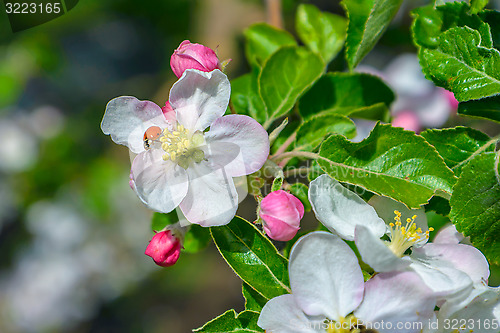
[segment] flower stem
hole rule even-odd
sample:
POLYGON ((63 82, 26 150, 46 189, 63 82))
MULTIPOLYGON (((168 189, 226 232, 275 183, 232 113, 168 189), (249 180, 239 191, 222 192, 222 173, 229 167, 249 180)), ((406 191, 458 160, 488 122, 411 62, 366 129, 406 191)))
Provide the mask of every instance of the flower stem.
POLYGON ((281 0, 266 0, 266 2, 267 22, 271 25, 277 27, 275 28, 283 29, 283 22, 281 12, 281 0))
POLYGON ((296 132, 294 132, 290 137, 286 139, 286 140, 278 149, 274 155, 275 156, 279 155, 285 152, 289 146, 293 143, 296 137, 296 132))
POLYGON ((229 106, 231 114, 237 114, 236 110, 235 109, 231 99, 229 101, 229 106))
POLYGON ((299 151, 293 151, 289 152, 285 152, 275 156, 270 159, 276 163, 286 158, 293 157, 299 157, 313 159, 325 159, 319 155, 315 153, 299 151))

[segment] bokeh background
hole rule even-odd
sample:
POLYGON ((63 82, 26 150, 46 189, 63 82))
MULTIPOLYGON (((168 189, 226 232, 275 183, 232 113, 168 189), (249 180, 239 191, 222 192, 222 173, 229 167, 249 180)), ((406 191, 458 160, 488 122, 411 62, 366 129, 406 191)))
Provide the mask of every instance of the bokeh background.
MULTIPOLYGON (((242 31, 254 22, 266 21, 266 2, 262 0, 204 0, 122 1, 80 0, 79 4, 65 15, 45 24, 17 33, 12 33, 4 9, 0 10, 0 332, 188 332, 230 308, 242 309, 241 283, 212 246, 197 255, 183 254, 176 265, 170 268, 159 268, 143 253, 152 233, 150 226, 151 214, 138 200, 128 186, 130 161, 126 148, 114 144, 99 128, 107 101, 121 95, 130 95, 164 104, 175 78, 169 67, 170 54, 186 38, 218 50, 219 59, 233 59, 226 71, 231 79, 249 71, 244 58, 242 31)), ((423 3, 416 1, 411 6, 406 4, 378 46, 363 64, 381 70, 399 54, 415 52, 409 33, 411 7, 423 3)), ((283 0, 284 27, 293 33, 295 7, 301 2, 313 3, 323 10, 343 13, 337 1, 307 1, 283 0)), ((488 122, 459 120, 450 110, 442 121, 448 126, 467 123, 492 135, 500 130, 488 122)), ((330 66, 342 71, 345 65, 340 58, 330 66)))

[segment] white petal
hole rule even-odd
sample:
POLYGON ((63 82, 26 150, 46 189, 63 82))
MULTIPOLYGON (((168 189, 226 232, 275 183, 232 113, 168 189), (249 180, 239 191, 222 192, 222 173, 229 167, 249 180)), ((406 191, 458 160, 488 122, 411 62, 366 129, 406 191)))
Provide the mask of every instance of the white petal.
POLYGON ((206 161, 203 161, 199 163, 195 163, 187 169, 189 177, 189 189, 187 195, 180 205, 181 210, 189 222, 207 227, 228 224, 234 216, 238 206, 238 198, 232 177, 225 172, 224 168, 213 165, 206 161))
POLYGON ((289 271, 291 289, 298 305, 307 315, 316 316, 322 315, 332 320, 338 320, 353 311, 361 302, 363 295, 363 276, 356 256, 347 244, 337 236, 326 232, 312 232, 301 238, 296 242, 290 254, 289 271))
MULTIPOLYGON (((391 199, 387 197, 379 196, 373 196, 368 202, 368 204, 372 205, 375 209, 379 217, 383 219, 387 224, 394 222, 395 212, 394 214, 395 209, 401 213, 401 220, 404 226, 406 219, 416 215, 415 223, 417 228, 421 228, 423 232, 427 231, 428 229, 427 217, 423 208, 417 209, 409 209, 402 203, 391 199)), ((424 238, 414 245, 422 245, 426 243, 428 239, 424 238)))
POLYGON ((217 119, 211 126, 210 129, 205 135, 205 139, 208 145, 215 142, 232 144, 239 148, 239 153, 236 159, 233 160, 231 164, 225 166, 225 169, 234 177, 246 175, 250 174, 260 169, 267 159, 269 152, 269 141, 268 134, 262 126, 256 121, 248 116, 240 115, 228 115, 217 119))
POLYGON ((439 244, 429 243, 422 247, 413 250, 412 257, 427 261, 432 260, 436 263, 440 261, 446 261, 450 263, 457 269, 467 273, 474 283, 480 283, 484 281, 487 281, 490 274, 488 261, 485 257, 479 250, 472 246, 463 244, 439 244))
POLYGON ((170 161, 163 161, 162 156, 162 151, 155 149, 151 149, 136 156, 132 164, 131 176, 135 185, 135 190, 141 200, 150 208, 156 211, 164 213, 170 212, 181 203, 188 191, 188 178, 185 170, 170 161))
POLYGON ((427 288, 418 275, 412 272, 395 272, 391 273, 384 273, 378 274, 366 282, 364 299, 359 308, 354 311, 355 316, 366 323, 367 328, 369 328, 368 323, 374 325, 384 323, 384 330, 381 326, 378 330, 380 332, 396 332, 401 333, 420 332, 421 328, 416 328, 414 323, 421 323, 423 327, 433 315, 433 311, 436 304, 436 300, 431 290, 427 288))
POLYGON ((402 271, 409 265, 409 261, 399 258, 387 247, 385 242, 371 233, 370 230, 363 226, 357 225, 355 232, 355 242, 359 252, 363 261, 371 267, 377 272, 381 272, 402 271))
POLYGON ((193 69, 189 69, 184 72, 182 76, 173 86, 170 92, 170 97, 169 101, 171 105, 176 112, 177 121, 191 131, 203 130, 209 126, 218 118, 222 116, 225 112, 229 102, 230 92, 230 83, 226 76, 221 71, 217 70, 210 72, 203 72, 193 69))
POLYGON ((159 126, 162 130, 170 126, 163 115, 161 108, 153 102, 147 101, 141 101, 134 97, 130 96, 122 96, 112 100, 107 104, 105 113, 101 124, 101 128, 105 135, 110 135, 115 143, 127 146, 132 152, 137 153, 144 151, 144 145, 143 140, 145 131, 152 126, 159 126))
POLYGON ((384 221, 379 218, 374 208, 369 205, 357 195, 343 186, 337 181, 326 175, 322 175, 310 183, 309 194, 309 199, 316 216, 321 223, 331 231, 338 234, 343 238, 347 240, 354 240, 354 233, 356 225, 363 225, 369 229, 375 236, 380 237, 385 233, 386 229, 384 221))
POLYGON ((452 267, 452 265, 445 262, 441 262, 432 260, 424 260, 420 259, 416 260, 412 258, 409 268, 417 273, 422 279, 426 285, 434 291, 439 300, 453 297, 457 297, 462 294, 468 294, 472 289, 473 282, 466 273, 452 267))
POLYGON ((443 305, 438 314, 438 318, 442 324, 447 320, 450 322, 466 323, 464 330, 459 330, 458 332, 491 333, 495 333, 499 331, 500 311, 500 289, 498 288, 485 288, 468 304, 458 311, 448 316, 446 315, 447 305, 443 305))
POLYGON ((297 305, 293 295, 287 294, 272 298, 263 308, 259 317, 257 324, 267 332, 272 333, 312 333, 320 331, 313 328, 319 324, 315 323, 307 316, 303 312, 297 305))
POLYGON ((434 238, 433 243, 450 244, 458 244, 464 240, 465 239, 464 235, 463 235, 457 231, 455 225, 451 224, 447 226, 439 230, 439 231, 434 238))

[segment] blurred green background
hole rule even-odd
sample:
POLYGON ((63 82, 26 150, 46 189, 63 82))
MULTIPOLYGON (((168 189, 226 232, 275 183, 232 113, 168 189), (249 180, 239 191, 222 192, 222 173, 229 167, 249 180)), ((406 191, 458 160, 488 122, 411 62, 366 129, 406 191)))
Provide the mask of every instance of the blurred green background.
MULTIPOLYGON (((109 99, 122 95, 131 95, 163 105, 175 79, 168 62, 173 51, 185 38, 217 49, 220 59, 233 58, 227 70, 231 79, 248 71, 244 58, 242 30, 254 22, 265 21, 265 2, 258 0, 209 0, 117 1, 81 0, 76 7, 63 16, 47 23, 18 33, 12 33, 5 12, 0 12, 0 332, 188 332, 230 308, 242 309, 241 283, 212 246, 197 255, 183 254, 177 264, 170 268, 158 268, 143 252, 152 235, 150 224, 151 213, 139 201, 128 185, 130 163, 127 148, 113 144, 98 128, 109 99)), ((373 65, 383 64, 397 53, 414 51, 408 32, 410 21, 406 8, 392 26, 370 58, 373 65)), ((285 27, 293 32, 295 9, 299 2, 313 3, 322 9, 342 13, 337 1, 301 1, 283 0, 285 27)), ((337 60, 333 65, 342 69, 343 62, 337 60)), ((486 131, 499 131, 486 125, 486 131)))

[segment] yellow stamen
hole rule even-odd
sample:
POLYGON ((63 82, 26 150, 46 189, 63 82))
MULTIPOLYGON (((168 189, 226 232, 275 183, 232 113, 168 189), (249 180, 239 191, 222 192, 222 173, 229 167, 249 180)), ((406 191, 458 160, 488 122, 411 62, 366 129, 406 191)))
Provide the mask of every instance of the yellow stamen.
POLYGON ((421 240, 429 238, 429 232, 435 230, 432 228, 430 228, 424 232, 421 228, 417 228, 415 221, 418 215, 414 215, 410 218, 406 218, 406 225, 403 226, 401 222, 401 213, 395 209, 394 213, 395 215, 394 220, 397 222, 393 223, 389 223, 390 229, 390 238, 391 240, 388 246, 395 255, 399 257, 402 257, 406 251, 413 245, 421 240))

